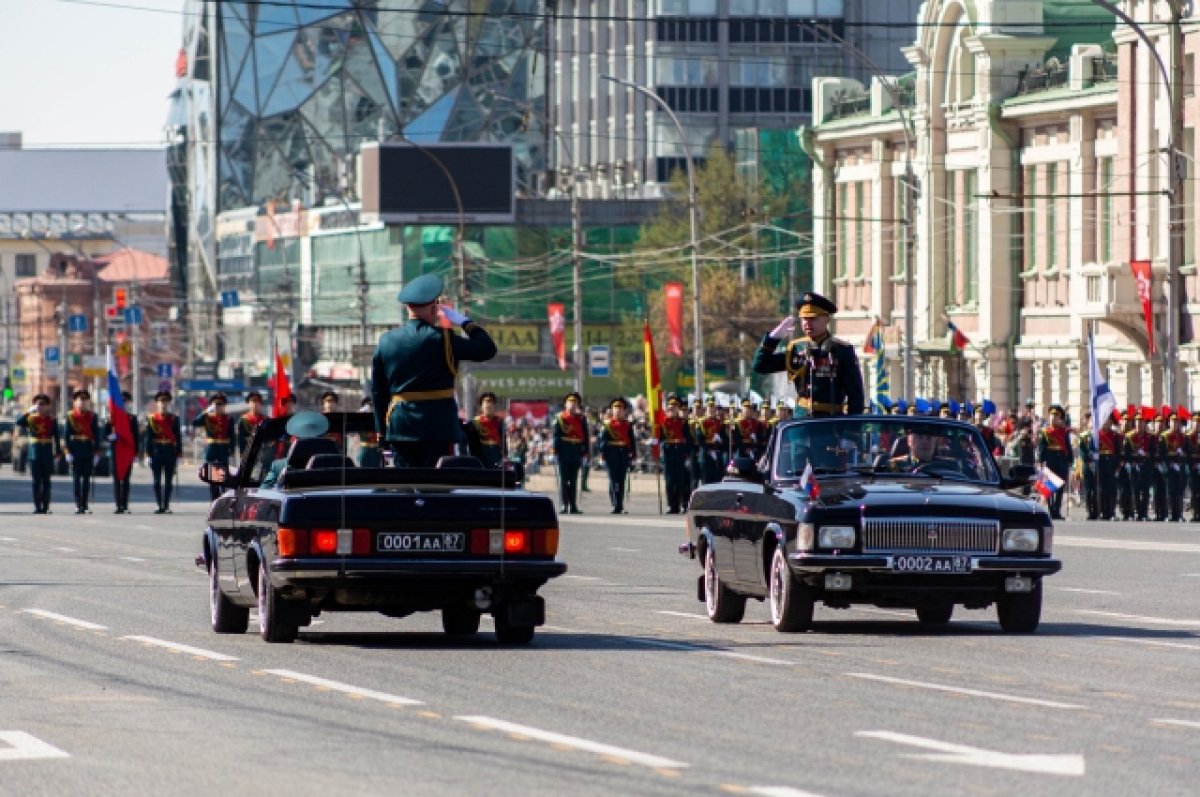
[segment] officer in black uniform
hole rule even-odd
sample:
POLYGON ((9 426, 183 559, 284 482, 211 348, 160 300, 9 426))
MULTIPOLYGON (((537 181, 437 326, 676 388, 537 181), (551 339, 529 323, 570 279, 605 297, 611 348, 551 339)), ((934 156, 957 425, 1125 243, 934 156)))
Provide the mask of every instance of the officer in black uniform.
POLYGON ((51 479, 55 460, 63 455, 59 428, 53 417, 50 398, 45 394, 37 394, 34 399, 34 403, 30 410, 16 421, 16 426, 24 430, 29 437, 28 453, 35 509, 34 514, 45 514, 50 511, 51 495, 51 479))
POLYGON ((394 452, 397 466, 432 467, 443 456, 451 454, 461 435, 457 404, 453 390, 460 361, 482 362, 492 359, 497 351, 495 343, 483 328, 452 308, 439 305, 438 300, 443 291, 443 280, 436 275, 427 274, 410 281, 400 292, 397 299, 407 306, 409 319, 405 325, 385 333, 380 340, 372 360, 373 403, 377 427, 394 452), (440 326, 439 315, 462 327, 465 337, 440 326))
MULTIPOLYGON (((227 398, 223 392, 217 392, 210 397, 208 408, 193 420, 191 426, 197 429, 203 429, 205 436, 205 445, 202 462, 228 468, 233 448, 235 432, 232 418, 226 414, 227 398)), ((209 484, 210 500, 215 501, 220 495, 223 489, 221 484, 209 484)))
POLYGON ((169 410, 172 398, 168 391, 160 391, 155 396, 156 412, 148 414, 143 450, 149 455, 153 479, 153 486, 157 504, 155 514, 170 513, 170 501, 177 464, 183 453, 180 418, 169 410))
POLYGON ((87 390, 80 389, 73 392, 73 408, 68 413, 63 426, 63 436, 72 473, 76 515, 90 512, 89 501, 94 466, 99 457, 100 430, 98 420, 90 405, 91 397, 87 390))
POLYGON ((864 411, 865 399, 861 370, 852 344, 833 337, 828 330, 831 317, 838 311, 834 303, 817 293, 807 291, 797 302, 797 313, 804 333, 802 337, 791 340, 797 317, 789 316, 763 338, 753 360, 753 371, 764 374, 786 371, 798 394, 796 415, 831 416, 846 414, 857 415, 864 411), (788 341, 783 351, 776 351, 781 341, 788 341))
POLYGON ((552 434, 553 450, 558 470, 561 504, 560 513, 582 514, 578 507, 577 483, 581 464, 590 451, 589 432, 586 416, 582 412, 582 396, 577 392, 571 392, 564 397, 564 410, 554 417, 552 434))
POLYGON ((688 469, 696 448, 691 425, 683 415, 681 401, 675 396, 670 396, 667 400, 666 416, 657 434, 663 449, 663 466, 668 506, 667 514, 679 514, 686 509, 691 489, 691 480, 688 469))
POLYGON ((636 461, 636 447, 632 426, 626 416, 629 408, 628 402, 622 397, 617 397, 610 403, 611 417, 605 421, 599 435, 598 446, 599 452, 603 458, 609 478, 610 485, 609 490, 613 514, 625 514, 624 506, 628 473, 636 461))

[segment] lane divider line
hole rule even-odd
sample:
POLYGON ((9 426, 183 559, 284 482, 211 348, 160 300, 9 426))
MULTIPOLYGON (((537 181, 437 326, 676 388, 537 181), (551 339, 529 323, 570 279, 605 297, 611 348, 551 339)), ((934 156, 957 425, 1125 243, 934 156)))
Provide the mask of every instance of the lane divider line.
POLYGON ((1129 643, 1156 647, 1160 647, 1190 650, 1200 650, 1200 644, 1191 644, 1179 642, 1119 637, 1100 637, 1105 641, 1129 643))
POLYGON ((820 795, 810 792, 788 787, 770 787, 757 786, 749 788, 748 792, 765 797, 820 797, 820 795))
POLYGON ((1085 706, 1041 699, 1018 696, 973 689, 897 678, 867 673, 844 673, 846 677, 925 689, 1007 702, 1068 710, 1084 710, 1085 706))
POLYGON ((484 716, 456 716, 452 719, 470 724, 480 729, 500 731, 567 748, 591 753, 629 763, 657 769, 674 769, 687 768, 689 764, 663 757, 531 727, 484 716))
POLYGON ((1200 729, 1200 722, 1194 721, 1165 718, 1158 718, 1151 720, 1152 723, 1167 725, 1183 727, 1196 729, 1200 729))
POLYGON ((240 661, 237 657, 183 644, 141 635, 122 636, 121 639, 138 642, 154 647, 159 647, 181 653, 186 653, 204 659, 221 662, 231 662, 240 661))
POLYGON ((1057 591, 1096 595, 1120 596, 1120 592, 1108 590, 1066 587, 1056 587, 1057 591))
POLYGON ((97 631, 108 630, 106 626, 48 611, 39 609, 24 609, 23 612, 46 619, 66 624, 83 629, 97 631))
POLYGON ((1094 610, 1074 610, 1075 614, 1112 618, 1160 625, 1184 627, 1200 627, 1200 620, 1190 620, 1154 617, 1094 610))
POLYGON ((424 705, 423 701, 363 688, 319 677, 285 669, 269 669, 262 671, 282 678, 349 695, 353 698, 364 699, 370 699, 396 706, 407 706, 424 705))
POLYGON ((691 619, 704 620, 709 620, 708 616, 703 614, 664 610, 659 610, 654 613, 662 615, 691 619))
POLYGON ((703 646, 657 640, 639 639, 631 639, 627 642, 640 645, 683 651, 691 653, 718 656, 761 663, 788 666, 795 666, 797 662, 760 656, 721 649, 708 648, 703 646))
POLYGON ((0 742, 8 747, 0 746, 0 761, 6 761, 40 759, 69 758, 69 754, 25 732, 19 731, 0 731, 0 742))

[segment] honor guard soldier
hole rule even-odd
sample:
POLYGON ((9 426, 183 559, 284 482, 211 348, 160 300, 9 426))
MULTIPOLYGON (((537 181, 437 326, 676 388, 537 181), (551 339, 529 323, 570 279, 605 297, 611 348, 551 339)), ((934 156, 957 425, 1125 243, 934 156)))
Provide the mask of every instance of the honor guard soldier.
POLYGON ((1117 504, 1120 511, 1122 520, 1131 521, 1136 519, 1132 485, 1133 463, 1127 455, 1126 446, 1127 435, 1136 430, 1136 422, 1139 410, 1135 405, 1128 405, 1122 419, 1122 423, 1117 430, 1120 441, 1118 451, 1117 504))
POLYGON ((754 356, 753 368, 756 373, 766 374, 784 371, 797 390, 797 415, 829 416, 846 414, 857 415, 863 412, 865 401, 861 371, 853 345, 831 336, 828 329, 831 318, 838 310, 832 301, 814 292, 807 292, 797 301, 798 315, 805 336, 790 341, 795 324, 795 316, 789 316, 764 337, 754 356), (783 352, 777 351, 779 344, 787 340, 783 352))
MULTIPOLYGON (((1065 423, 1065 410, 1061 405, 1055 404, 1049 408, 1050 422, 1039 434, 1036 453, 1036 458, 1041 467, 1045 467, 1062 479, 1065 484, 1068 480, 1074 457, 1070 442, 1069 431, 1065 423)), ((1056 490, 1049 502, 1050 515, 1055 519, 1062 519, 1061 507, 1064 490, 1056 490)))
MULTIPOLYGON (((325 391, 321 397, 321 413, 326 414, 335 413, 340 411, 340 398, 336 392, 332 391, 325 391)), ((344 436, 342 432, 331 428, 331 430, 325 436, 333 440, 338 444, 339 450, 345 452, 344 441, 344 436)))
POLYGON ((1189 440, 1182 428, 1183 423, 1190 419, 1190 414, 1183 406, 1167 412, 1168 429, 1160 434, 1159 460, 1165 468, 1166 501, 1170 520, 1178 522, 1183 520, 1184 502, 1184 493, 1188 486, 1188 474, 1191 455, 1189 440))
MULTIPOLYGON (((205 446, 203 454, 203 462, 228 468, 232 452, 234 431, 232 418, 226 414, 227 397, 219 391, 210 397, 208 406, 205 411, 196 417, 191 424, 193 428, 203 429, 205 436, 205 446)), ((220 485, 210 484, 210 501, 218 498, 222 489, 220 485)))
POLYGON ((692 489, 693 491, 703 483, 703 469, 699 447, 700 433, 700 424, 705 414, 705 405, 703 400, 698 397, 694 401, 688 420, 695 446, 690 474, 692 489))
POLYGON ((63 455, 59 429, 52 414, 50 397, 45 394, 37 394, 30 410, 16 421, 16 426, 25 431, 29 438, 28 457, 32 478, 33 499, 35 507, 34 514, 45 514, 49 512, 51 497, 51 479, 55 460, 63 455))
POLYGON ((1187 433, 1189 452, 1189 478, 1191 513, 1191 522, 1200 522, 1200 410, 1194 410, 1190 414, 1193 429, 1187 433))
POLYGON ((555 416, 552 435, 553 449, 559 476, 560 498, 560 513, 581 514, 577 504, 577 483, 581 464, 588 451, 588 430, 586 420, 581 410, 583 397, 577 392, 571 392, 564 397, 564 409, 555 416))
POLYGON ((726 463, 727 431, 724 424, 718 416, 715 400, 710 398, 706 405, 706 414, 698 423, 696 429, 696 438, 700 459, 699 467, 702 472, 702 480, 704 484, 716 483, 722 480, 726 463))
POLYGON ((66 457, 71 466, 76 515, 90 512, 89 501, 93 471, 99 459, 100 431, 98 419, 91 407, 90 392, 81 389, 72 393, 73 408, 68 412, 63 429, 67 452, 66 457))
MULTIPOLYGON (((357 455, 357 466, 365 468, 375 468, 384 466, 379 446, 379 434, 375 432, 360 432, 360 444, 357 455)), ((373 413, 372 401, 370 397, 364 397, 360 403, 360 412, 373 413)))
POLYGON ((629 405, 625 398, 617 397, 610 403, 611 417, 605 421, 599 435, 598 449, 605 463, 609 479, 609 493, 613 508, 612 514, 626 514, 624 506, 628 473, 634 464, 637 456, 632 426, 627 418, 629 405))
POLYGON ((252 391, 247 395, 248 411, 241 416, 236 425, 235 439, 240 461, 244 461, 244 455, 255 430, 267 419, 263 411, 263 396, 257 391, 252 391))
POLYGON ((143 449, 149 457, 153 479, 153 486, 157 504, 156 514, 170 513, 170 502, 177 463, 183 454, 180 418, 169 410, 172 399, 170 392, 160 391, 155 395, 156 411, 148 415, 143 449))
POLYGON ((104 427, 104 436, 108 444, 108 451, 113 482, 115 508, 114 514, 129 513, 129 501, 133 463, 137 459, 142 442, 137 419, 132 410, 132 395, 126 391, 122 391, 123 406, 127 409, 125 416, 127 438, 132 442, 132 450, 128 462, 119 463, 124 467, 118 467, 117 443, 118 437, 113 418, 109 418, 104 427))
POLYGON ((471 452, 483 463, 485 468, 502 468, 505 456, 506 441, 504 426, 504 418, 496 413, 497 397, 493 392, 484 392, 478 399, 480 411, 467 425, 467 435, 471 452))
POLYGON ((657 435, 662 445, 663 455, 663 466, 668 506, 667 514, 679 514, 686 509, 691 490, 691 481, 688 468, 695 452, 695 443, 691 426, 682 414, 682 405, 677 397, 671 396, 667 399, 666 414, 657 435))
POLYGON ((757 462, 766 443, 766 431, 764 426, 759 420, 752 401, 748 398, 741 401, 741 413, 731 426, 730 433, 733 452, 734 456, 752 457, 757 462))
POLYGON ((1141 522, 1149 519, 1149 503, 1150 493, 1153 483, 1153 472, 1157 451, 1157 441, 1147 428, 1149 422, 1154 416, 1154 410, 1148 407, 1143 407, 1140 412, 1134 412, 1136 425, 1134 431, 1126 433, 1124 444, 1124 460, 1129 472, 1131 515, 1141 522))
POLYGON ((1097 439, 1091 412, 1084 412, 1084 428, 1079 434, 1077 439, 1078 461, 1082 474, 1084 500, 1088 520, 1095 520, 1099 518, 1099 501, 1097 483, 1098 448, 1097 439))
POLYGON ((1117 476, 1120 465, 1120 455, 1122 439, 1116 427, 1120 417, 1119 411, 1114 410, 1103 422, 1096 436, 1096 449, 1097 457, 1096 480, 1099 508, 1099 516, 1101 520, 1114 520, 1116 511, 1117 499, 1117 476))
POLYGON ((406 305, 409 318, 406 324, 383 334, 372 359, 373 403, 377 427, 394 452, 397 466, 433 467, 442 456, 452 454, 461 434, 457 403, 454 391, 459 364, 463 361, 483 362, 493 358, 498 350, 489 333, 465 315, 437 303, 443 291, 443 279, 433 274, 425 274, 409 282, 399 293, 398 301, 406 305), (462 328, 465 338, 440 325, 439 315, 462 328))

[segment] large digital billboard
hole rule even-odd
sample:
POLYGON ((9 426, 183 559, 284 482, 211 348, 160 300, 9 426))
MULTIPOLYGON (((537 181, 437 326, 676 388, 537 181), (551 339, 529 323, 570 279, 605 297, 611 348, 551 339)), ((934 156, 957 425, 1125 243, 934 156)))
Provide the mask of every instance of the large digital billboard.
POLYGON ((361 153, 362 209, 365 219, 402 224, 511 224, 515 218, 515 162, 511 144, 417 144, 409 142, 365 143, 361 153))

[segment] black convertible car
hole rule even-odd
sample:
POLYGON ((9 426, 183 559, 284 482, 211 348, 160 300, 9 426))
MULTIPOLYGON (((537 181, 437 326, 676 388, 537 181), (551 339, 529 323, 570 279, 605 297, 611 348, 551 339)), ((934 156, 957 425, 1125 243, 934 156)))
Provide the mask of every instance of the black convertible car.
POLYGON ((551 498, 523 490, 519 470, 486 470, 472 457, 444 458, 437 469, 359 468, 346 455, 346 441, 374 432, 374 419, 370 413, 328 413, 329 432, 321 436, 293 438, 286 433, 285 418, 268 420, 256 431, 240 471, 202 465, 201 478, 228 488, 212 505, 197 564, 208 571, 212 630, 221 633, 245 633, 251 607, 257 607, 260 635, 269 642, 291 642, 314 617, 325 611, 377 611, 396 618, 420 611, 440 611, 444 630, 452 634, 475 634, 483 613, 492 614, 499 642, 521 644, 533 640, 535 627, 544 623, 544 603, 537 590, 567 569, 556 557, 560 532, 551 498))
POLYGON ((723 482, 703 486, 693 494, 687 514, 689 540, 679 550, 700 560, 703 570, 696 588, 713 622, 736 623, 743 618, 747 597, 768 601, 773 624, 780 632, 809 630, 817 601, 836 609, 858 604, 914 609, 921 624, 948 624, 956 605, 982 610, 995 602, 1001 627, 1008 632, 1034 632, 1040 622, 1043 577, 1059 571, 1062 562, 1052 557, 1053 529, 1047 509, 1027 496, 1033 469, 1015 466, 1008 477, 1002 477, 978 430, 968 424, 929 417, 869 416, 797 420, 779 424, 763 460, 736 459, 723 482))

